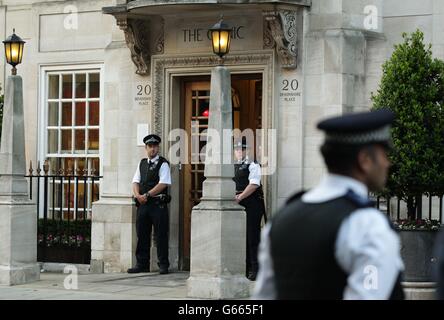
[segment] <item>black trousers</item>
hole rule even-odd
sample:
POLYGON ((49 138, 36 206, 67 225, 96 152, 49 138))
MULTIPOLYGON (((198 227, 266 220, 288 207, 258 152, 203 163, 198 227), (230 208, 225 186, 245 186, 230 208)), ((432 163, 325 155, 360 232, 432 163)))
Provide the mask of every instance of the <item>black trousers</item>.
POLYGON ((247 273, 251 271, 256 273, 258 270, 258 249, 260 241, 261 223, 264 207, 262 201, 256 194, 253 194, 248 197, 240 202, 239 204, 245 208, 246 214, 247 235, 246 256, 246 261, 247 273))
POLYGON ((150 265, 150 253, 152 228, 154 227, 155 240, 157 247, 158 264, 159 268, 169 268, 168 250, 169 230, 169 223, 168 208, 166 204, 162 204, 150 200, 148 203, 139 206, 137 210, 136 225, 137 236, 138 238, 136 252, 137 265, 144 267, 150 265))

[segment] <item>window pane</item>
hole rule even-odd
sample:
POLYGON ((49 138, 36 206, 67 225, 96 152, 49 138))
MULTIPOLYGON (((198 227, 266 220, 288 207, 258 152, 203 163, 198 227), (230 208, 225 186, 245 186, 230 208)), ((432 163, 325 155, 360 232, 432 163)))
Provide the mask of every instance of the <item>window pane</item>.
MULTIPOLYGON (((85 207, 84 204, 87 200, 85 192, 84 193, 85 186, 82 180, 79 180, 78 186, 77 201, 77 206, 79 209, 83 209, 85 207)), ((83 218, 83 211, 77 213, 79 214, 78 219, 83 218)), ((83 173, 84 172, 80 173, 83 174, 83 173)))
MULTIPOLYGON (((91 198, 92 202, 94 202, 99 200, 99 185, 98 183, 94 183, 94 185, 91 185, 91 194, 92 192, 91 198)), ((90 205, 91 207, 91 202, 90 205)))
POLYGON ((75 125, 78 126, 84 126, 85 124, 85 102, 77 102, 75 105, 76 110, 75 115, 76 120, 75 121, 75 125))
POLYGON ((79 175, 83 175, 83 170, 86 169, 85 166, 86 162, 85 158, 79 158, 77 161, 77 165, 78 173, 79 175))
POLYGON ((99 176, 100 174, 100 163, 99 158, 92 158, 91 161, 91 169, 92 169, 96 170, 92 173, 95 175, 99 176))
POLYGON ((89 105, 89 124, 90 126, 94 126, 99 125, 100 115, 99 102, 90 102, 89 105))
POLYGON ((85 98, 86 96, 86 74, 76 74, 75 97, 78 98, 85 98))
POLYGON ((64 185, 64 206, 67 210, 69 204, 70 212, 74 207, 74 201, 75 187, 75 183, 71 182, 73 181, 72 179, 70 184, 66 183, 64 185))
POLYGON ((51 99, 58 99, 59 97, 59 76, 57 75, 49 75, 48 88, 48 98, 51 99))
POLYGON ((68 172, 68 170, 71 170, 71 174, 73 173, 75 162, 74 158, 62 158, 62 167, 64 170, 65 174, 69 173, 68 172))
POLYGON ((97 153, 99 149, 99 130, 97 129, 92 129, 90 130, 89 131, 89 135, 88 152, 91 153, 97 153))
POLYGON ((68 130, 63 130, 61 131, 62 139, 62 148, 61 152, 64 153, 72 153, 72 130, 70 129, 68 130))
POLYGON ((66 74, 62 76, 62 86, 63 90, 62 95, 63 98, 71 98, 73 97, 72 90, 72 74, 66 74))
POLYGON ((58 126, 59 114, 59 103, 57 102, 51 102, 49 103, 48 104, 48 126, 58 126))
POLYGON ((57 128, 56 130, 51 129, 49 130, 48 131, 48 153, 58 153, 58 132, 57 128))
POLYGON ((72 103, 70 102, 66 102, 62 103, 62 126, 72 126, 72 103))
POLYGON ((79 130, 75 130, 75 153, 85 153, 85 130, 83 129, 79 130))
POLYGON ((89 97, 92 98, 99 98, 100 94, 100 74, 98 73, 91 73, 93 74, 89 74, 89 80, 90 84, 89 89, 89 97))

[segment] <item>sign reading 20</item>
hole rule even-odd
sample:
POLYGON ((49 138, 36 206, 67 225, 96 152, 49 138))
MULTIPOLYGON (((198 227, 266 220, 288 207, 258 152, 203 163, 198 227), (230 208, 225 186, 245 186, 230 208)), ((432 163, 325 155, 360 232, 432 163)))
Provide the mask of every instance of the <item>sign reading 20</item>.
POLYGON ((151 85, 147 84, 149 85, 142 86, 144 85, 137 85, 137 95, 140 96, 144 95, 149 96, 151 94, 152 90, 151 85))
POLYGON ((297 79, 287 80, 289 79, 284 79, 282 82, 282 91, 297 91, 299 84, 297 79))

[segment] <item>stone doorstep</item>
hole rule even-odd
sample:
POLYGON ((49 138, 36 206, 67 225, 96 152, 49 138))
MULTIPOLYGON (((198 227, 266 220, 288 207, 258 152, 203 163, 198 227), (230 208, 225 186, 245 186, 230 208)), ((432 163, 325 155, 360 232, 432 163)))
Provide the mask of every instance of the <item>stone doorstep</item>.
POLYGON ((436 300, 436 282, 401 282, 404 289, 405 295, 406 300, 436 300))
MULTIPOLYGON (((88 264, 79 264, 59 263, 43 262, 39 262, 41 272, 49 272, 60 273, 64 273, 65 267, 69 266, 73 266, 78 270, 79 274, 87 274, 91 273, 90 270, 90 265, 88 264)), ((72 271, 72 269, 68 269, 70 274, 72 271)))

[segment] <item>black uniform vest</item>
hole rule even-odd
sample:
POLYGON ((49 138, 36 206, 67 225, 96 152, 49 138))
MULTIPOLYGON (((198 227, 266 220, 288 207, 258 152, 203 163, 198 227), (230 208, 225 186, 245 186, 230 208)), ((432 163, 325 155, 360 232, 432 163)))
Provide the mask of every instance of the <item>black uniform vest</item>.
MULTIPOLYGON (((236 192, 241 192, 245 190, 245 189, 249 184, 249 165, 252 163, 247 163, 243 162, 239 164, 238 163, 234 164, 235 174, 234 178, 233 179, 235 183, 236 187, 236 192)), ((260 187, 256 189, 254 193, 252 195, 258 196, 261 194, 262 190, 262 186, 260 186, 260 187)))
MULTIPOLYGON (((157 164, 152 164, 150 165, 147 158, 142 159, 140 163, 140 168, 141 180, 139 186, 139 193, 144 194, 153 188, 158 184, 160 179, 159 174, 160 168, 164 162, 169 163, 166 159, 160 156, 157 164)), ((168 194, 168 189, 167 187, 158 194, 168 194)))
MULTIPOLYGON (((270 234, 271 251, 278 299, 320 299, 339 300, 343 299, 343 293, 347 283, 347 275, 337 263, 334 255, 336 238, 341 224, 351 213, 359 208, 371 206, 369 202, 349 193, 342 197, 321 203, 305 203, 300 200, 301 193, 273 218, 270 234)), ((401 277, 400 273, 392 292, 391 299, 403 299, 404 297, 400 281, 401 277)))

